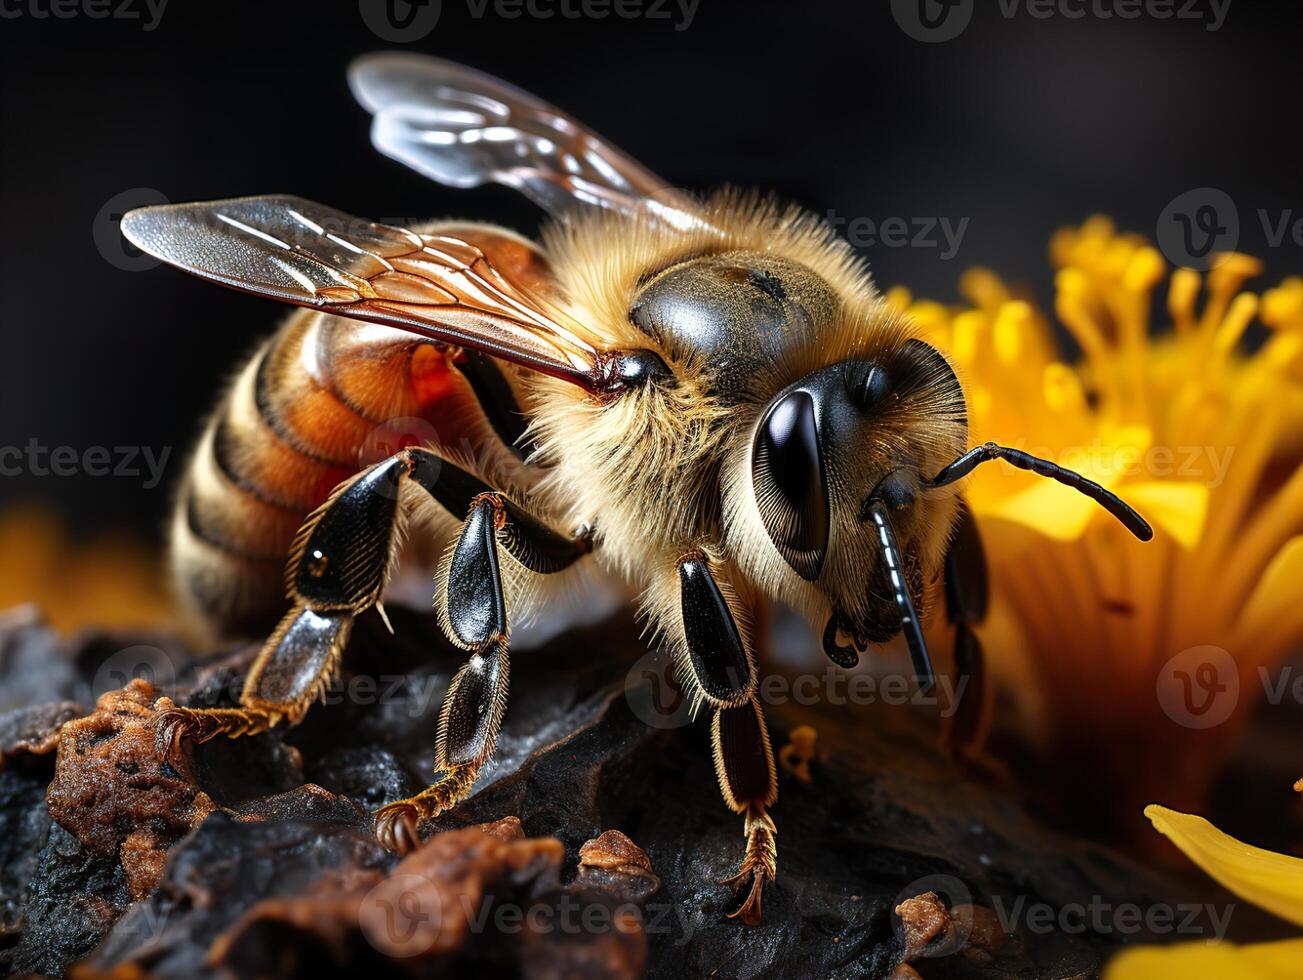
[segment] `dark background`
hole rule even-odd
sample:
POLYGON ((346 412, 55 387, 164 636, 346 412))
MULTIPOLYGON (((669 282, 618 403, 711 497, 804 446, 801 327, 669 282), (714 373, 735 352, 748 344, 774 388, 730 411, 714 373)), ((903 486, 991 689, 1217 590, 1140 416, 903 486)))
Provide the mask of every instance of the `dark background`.
MULTIPOLYGON (((816 3, 702 0, 686 31, 672 3, 670 20, 472 17, 466 0, 444 0, 437 27, 410 48, 459 59, 503 76, 564 107, 674 183, 698 190, 726 181, 775 189, 819 212, 870 218, 970 219, 958 256, 944 262, 936 248, 866 248, 882 284, 904 283, 927 295, 954 300, 954 280, 969 264, 989 265, 1049 296, 1046 243, 1054 228, 1101 210, 1151 237, 1160 212, 1179 193, 1207 185, 1227 192, 1241 211, 1241 249, 1266 258, 1270 280, 1303 271, 1303 250, 1291 242, 1270 251, 1255 212, 1303 214, 1299 105, 1301 4, 1233 0, 1219 32, 1196 20, 1003 17, 999 0, 979 0, 968 30, 948 43, 922 44, 901 31, 887 2, 816 3)), ((174 202, 285 190, 378 218, 460 215, 534 229, 536 210, 504 188, 447 191, 377 154, 367 144, 368 119, 346 90, 345 67, 359 53, 390 47, 365 26, 357 2, 168 3, 155 30, 144 31, 140 20, 41 17, 51 0, 2 0, 0 24, 0 269, 5 346, 0 362, 0 446, 131 446, 172 447, 167 480, 147 491, 139 478, 0 476, 0 501, 45 500, 87 530, 127 524, 156 534, 192 437, 228 373, 281 315, 273 304, 226 292, 166 269, 132 272, 118 268, 124 254, 104 205, 123 192, 150 187, 174 202)))

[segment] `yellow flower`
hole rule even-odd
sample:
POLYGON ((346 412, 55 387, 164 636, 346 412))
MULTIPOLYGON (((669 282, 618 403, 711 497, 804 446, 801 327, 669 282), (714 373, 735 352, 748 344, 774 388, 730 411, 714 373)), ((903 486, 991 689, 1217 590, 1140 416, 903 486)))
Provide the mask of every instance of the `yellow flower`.
MULTIPOLYGON (((1202 869, 1235 894, 1294 923, 1303 926, 1303 860, 1247 845, 1225 834, 1203 818, 1152 805, 1144 809, 1151 822, 1202 869)), ((1198 980, 1202 978, 1303 978, 1303 939, 1290 939, 1244 946, 1223 942, 1190 942, 1167 947, 1141 947, 1120 954, 1110 962, 1104 980, 1198 980)))
POLYGON ((971 270, 959 282, 971 305, 955 309, 891 289, 887 301, 914 317, 930 341, 950 354, 969 390, 972 442, 997 441, 1068 465, 1120 494, 1155 526, 1155 541, 1141 544, 1079 493, 1010 468, 987 467, 974 475, 966 493, 981 525, 991 567, 993 608, 982 637, 990 673, 1016 707, 1017 728, 1040 756, 1036 783, 1054 791, 1066 814, 1099 829, 1102 815, 1134 837, 1140 826, 1131 816, 1153 795, 1198 810, 1223 749, 1250 705, 1259 667, 1272 667, 1303 638, 1303 610, 1295 585, 1303 576, 1303 281, 1293 278, 1260 296, 1242 289, 1262 268, 1255 258, 1223 255, 1206 277, 1186 268, 1170 274, 1159 252, 1140 236, 1119 234, 1108 219, 1098 217, 1053 236, 1057 322, 991 271, 971 270), (1168 666, 1184 650, 1225 650, 1220 676, 1168 666), (1229 690, 1218 724, 1203 726, 1196 710, 1221 689, 1229 690), (1167 329, 1150 332, 1159 287, 1166 281, 1167 329), (1257 319, 1271 331, 1253 353, 1244 338, 1257 319), (1190 717, 1180 717, 1181 696, 1193 697, 1190 717), (1066 333, 1081 353, 1070 353, 1059 338, 1066 333))

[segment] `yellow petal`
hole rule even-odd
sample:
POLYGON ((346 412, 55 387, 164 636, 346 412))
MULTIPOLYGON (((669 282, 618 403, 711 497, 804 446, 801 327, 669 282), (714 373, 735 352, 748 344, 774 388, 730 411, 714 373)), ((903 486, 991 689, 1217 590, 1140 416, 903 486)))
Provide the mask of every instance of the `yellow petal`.
POLYGON ((1160 253, 1152 247, 1145 247, 1135 252, 1128 262, 1124 275, 1124 283, 1128 289, 1139 292, 1151 290, 1160 282, 1166 273, 1167 266, 1160 253))
POLYGON ((1136 423, 1122 424, 1114 424, 1105 422, 1100 424, 1100 435, 1106 445, 1112 447, 1111 452, 1115 455, 1109 464, 1113 466, 1133 467, 1142 461, 1143 453, 1150 447, 1154 440, 1153 430, 1150 426, 1136 423))
POLYGON ((1263 571, 1236 624, 1235 642, 1253 651, 1266 662, 1271 662, 1278 653, 1290 648, 1303 628, 1303 608, 1298 601, 1298 583, 1303 573, 1303 536, 1296 536, 1282 546, 1263 571))
POLYGON ((1303 925, 1303 859, 1280 854, 1243 843, 1223 833, 1202 817, 1182 813, 1151 804, 1144 811, 1157 830, 1165 835, 1205 872, 1235 894, 1295 924, 1303 925))
POLYGON ((1279 623, 1284 613, 1298 603, 1297 586, 1303 575, 1303 534, 1292 538, 1284 544, 1266 567, 1241 616, 1241 623, 1249 635, 1257 635, 1258 631, 1270 628, 1272 624, 1279 623))
POLYGON ((961 275, 959 285, 960 293, 976 306, 989 313, 994 313, 1002 303, 1006 302, 1010 297, 1008 288, 993 270, 978 267, 969 269, 961 275))
POLYGON ((1122 496, 1153 525, 1163 530, 1187 550, 1194 550, 1201 538, 1208 509, 1209 489, 1204 483, 1167 480, 1129 483, 1123 489, 1122 496))
POLYGON ((1188 942, 1164 947, 1139 947, 1123 952, 1111 960, 1103 974, 1104 980, 1226 980, 1298 980, 1303 977, 1303 940, 1292 939, 1282 941, 1241 946, 1229 943, 1188 942))
POLYGON ((1293 277, 1284 281, 1279 287, 1267 291, 1263 296, 1261 318, 1267 326, 1277 329, 1297 329, 1303 325, 1303 278, 1293 277))

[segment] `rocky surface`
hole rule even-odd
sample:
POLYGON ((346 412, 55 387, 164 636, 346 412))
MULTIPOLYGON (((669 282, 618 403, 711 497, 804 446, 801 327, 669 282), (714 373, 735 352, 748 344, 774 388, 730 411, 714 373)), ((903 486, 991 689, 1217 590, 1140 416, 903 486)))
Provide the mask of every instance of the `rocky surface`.
POLYGON ((929 749, 925 720, 882 732, 849 705, 835 714, 784 706, 770 717, 776 747, 804 722, 779 778, 779 880, 764 895, 765 924, 751 930, 725 917, 735 900, 717 883, 731 872, 742 848, 741 821, 718 800, 704 723, 686 724, 637 642, 637 628, 622 617, 513 658, 511 703, 496 759, 466 803, 428 828, 426 845, 403 860, 380 849, 370 834, 370 811, 422 788, 432 767, 435 719, 458 655, 438 641, 427 618, 392 610, 396 637, 366 617, 353 636, 340 685, 296 729, 198 746, 183 766, 161 762, 149 749, 154 696, 165 693, 190 706, 233 704, 253 649, 234 649, 201 660, 168 637, 87 635, 62 643, 29 612, 10 613, 0 625, 0 973, 87 977, 302 976, 375 970, 413 976, 475 968, 493 976, 564 977, 814 976, 1049 977, 1092 975, 1120 942, 1140 938, 1109 926, 1079 930, 1033 924, 1030 909, 1168 904, 1188 899, 1181 886, 1099 848, 1043 829, 1016 800, 929 749))

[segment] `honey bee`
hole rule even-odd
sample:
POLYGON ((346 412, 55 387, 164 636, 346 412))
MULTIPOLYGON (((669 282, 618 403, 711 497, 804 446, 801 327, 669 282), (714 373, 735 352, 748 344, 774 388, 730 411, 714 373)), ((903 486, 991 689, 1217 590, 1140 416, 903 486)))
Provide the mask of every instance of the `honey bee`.
POLYGON ((451 187, 500 182, 524 193, 550 214, 539 244, 487 223, 447 222, 409 229, 371 223, 293 196, 268 196, 145 208, 125 215, 122 231, 141 250, 208 280, 303 307, 244 366, 204 431, 179 494, 171 534, 171 560, 183 604, 215 633, 248 632, 282 611, 281 566, 291 608, 272 629, 245 682, 238 708, 192 709, 161 703, 159 750, 296 723, 333 679, 355 618, 381 603, 406 540, 438 549, 433 605, 446 636, 468 654, 441 707, 434 784, 376 812, 378 839, 401 853, 419 844, 419 825, 465 798, 493 750, 507 701, 510 628, 547 606, 566 582, 592 563, 641 590, 641 606, 658 642, 673 651, 687 695, 710 717, 715 769, 726 805, 744 818, 745 852, 730 883, 742 897, 734 916, 758 923, 764 885, 776 876, 775 761, 757 691, 755 610, 766 597, 790 604, 809 620, 835 664, 852 668, 862 653, 903 633, 921 687, 933 682, 922 617, 942 593, 960 670, 976 670, 981 655, 973 628, 985 613, 983 566, 975 527, 954 484, 979 464, 997 458, 1087 493, 1143 540, 1153 533, 1143 519, 1110 491, 1058 465, 994 443, 968 449, 965 392, 946 358, 885 304, 853 249, 813 215, 762 196, 726 191, 700 200, 675 190, 562 112, 499 80, 447 61, 387 53, 356 61, 349 83, 373 117, 372 141, 380 151, 451 187), (361 463, 369 434, 395 417, 427 420, 432 437, 361 463))

